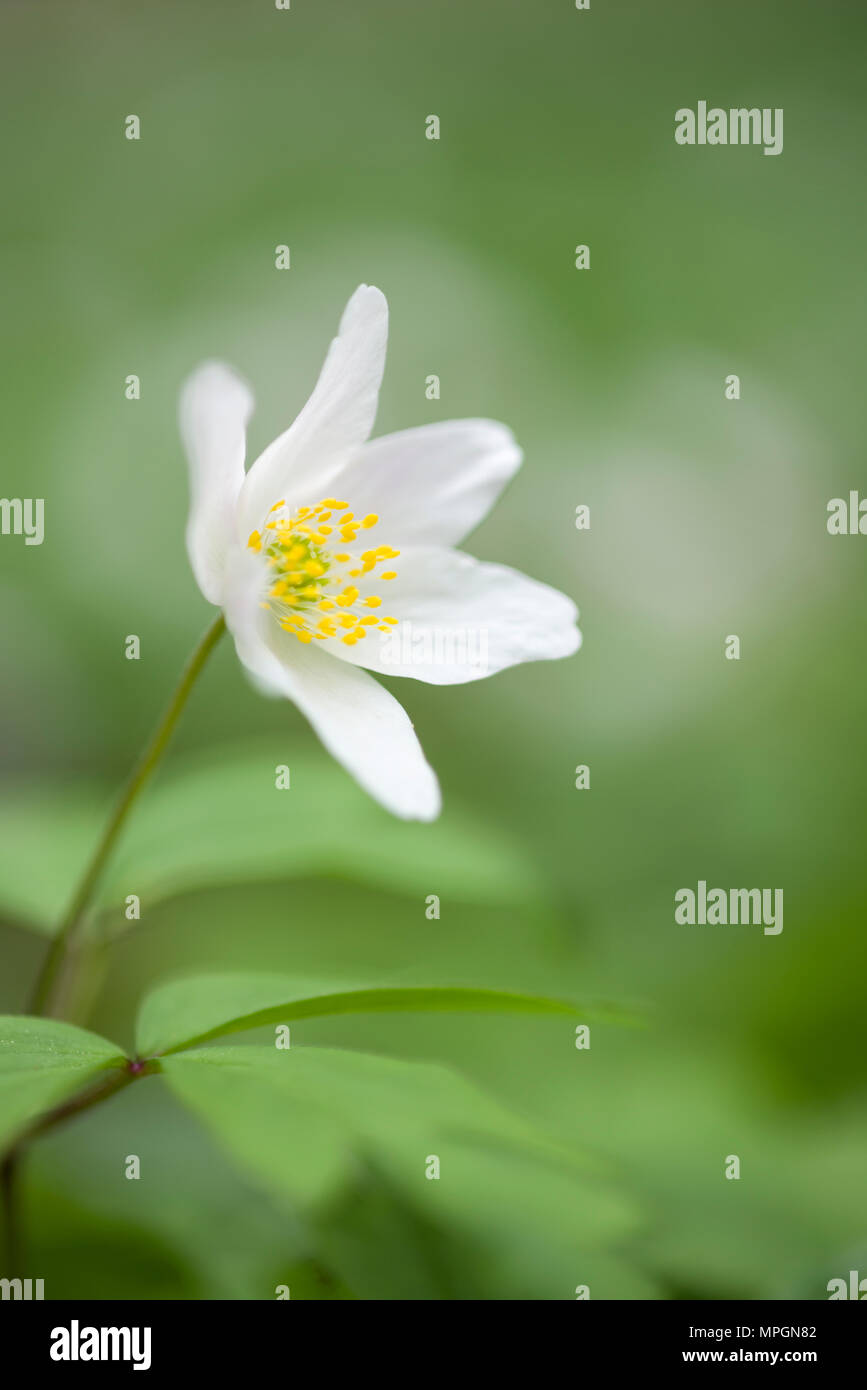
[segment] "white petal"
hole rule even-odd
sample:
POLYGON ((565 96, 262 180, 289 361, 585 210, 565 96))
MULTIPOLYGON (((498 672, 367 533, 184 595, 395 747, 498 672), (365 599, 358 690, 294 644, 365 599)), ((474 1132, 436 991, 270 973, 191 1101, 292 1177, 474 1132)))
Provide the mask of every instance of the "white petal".
POLYGON ((194 575, 205 597, 214 604, 222 604, 223 580, 227 549, 235 534, 234 519, 236 502, 244 480, 245 431, 253 406, 253 397, 245 383, 227 366, 212 361, 203 365, 186 382, 180 398, 180 428, 189 462, 191 506, 186 533, 187 548, 194 575))
POLYGON ((397 546, 412 543, 451 546, 461 541, 485 516, 522 462, 522 453, 510 430, 498 422, 478 418, 440 422, 396 433, 368 443, 333 483, 358 517, 372 512, 380 516, 375 535, 381 543, 397 546))
POLYGON ((267 569, 261 557, 251 550, 235 546, 230 551, 226 574, 224 612, 227 628, 234 638, 237 654, 256 688, 266 696, 285 697, 285 684, 279 665, 265 644, 265 635, 273 619, 262 605, 267 586, 267 569))
MULTIPOLYGON (((338 661, 315 644, 305 646, 279 628, 272 615, 260 607, 262 571, 251 554, 237 554, 225 617, 234 637, 239 658, 263 693, 281 694, 295 703, 309 720, 327 750, 349 771, 366 791, 392 813, 404 819, 432 820, 440 813, 441 801, 437 779, 425 758, 407 714, 397 700, 366 672, 338 661)), ((335 833, 339 833, 339 816, 335 817, 335 833)))
POLYGON ((336 338, 332 342, 314 391, 292 425, 264 451, 248 472, 241 496, 242 531, 259 529, 270 507, 283 498, 294 508, 319 502, 334 476, 368 437, 374 422, 385 359, 388 324, 387 301, 378 289, 363 284, 356 290, 345 309, 336 338))
POLYGON ((358 579, 360 612, 368 612, 363 599, 375 593, 383 602, 370 612, 399 619, 388 634, 371 625, 366 638, 349 647, 337 638, 328 641, 328 649, 344 661, 390 675, 410 676, 433 684, 461 683, 487 676, 517 663, 570 656, 581 646, 581 634, 575 623, 579 613, 571 598, 506 566, 481 562, 461 552, 437 547, 408 547, 393 564, 399 576, 393 581, 358 579))

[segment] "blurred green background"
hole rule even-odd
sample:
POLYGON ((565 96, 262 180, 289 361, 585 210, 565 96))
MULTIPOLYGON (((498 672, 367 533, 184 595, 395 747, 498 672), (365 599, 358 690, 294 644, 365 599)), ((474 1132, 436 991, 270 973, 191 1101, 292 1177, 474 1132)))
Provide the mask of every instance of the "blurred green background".
MULTIPOLYGON (((201 968, 263 969, 394 982, 431 979, 643 1002, 649 1027, 594 1026, 590 1051, 576 1051, 569 1021, 399 1017, 306 1022, 292 1040, 446 1062, 589 1159, 615 1216, 506 1173, 493 1208, 461 1220, 413 1209, 363 1166, 325 1212, 291 1212, 221 1151, 154 1078, 35 1148, 26 1174, 33 1261, 51 1296, 269 1298, 280 1281, 298 1298, 571 1298, 581 1282, 597 1297, 824 1297, 827 1280, 867 1266, 864 868, 864 538, 827 536, 826 502, 864 484, 864 14, 850 3, 768 0, 711 5, 500 0, 295 0, 285 13, 266 0, 5 2, 0 64, 5 143, 2 224, 3 495, 46 498, 45 544, 0 543, 0 622, 3 631, 0 1009, 21 1010, 46 939, 30 926, 59 909, 114 788, 142 743, 209 613, 189 572, 183 542, 188 490, 175 419, 179 383, 203 357, 224 357, 256 386, 250 458, 290 421, 312 387, 345 300, 361 280, 381 286, 392 308, 390 351, 375 433, 471 414, 507 420, 526 451, 524 470, 466 548, 564 588, 582 607, 583 652, 452 690, 394 681, 444 786, 445 813, 433 829, 395 825, 335 770, 296 711, 257 696, 224 643, 198 686, 153 798, 209 770, 208 813, 222 820, 211 863, 143 898, 141 930, 112 944, 77 1021, 128 1045, 135 1002, 155 980, 201 968), (785 152, 677 147, 673 112, 698 102, 785 108, 785 152), (785 931, 675 926, 673 892, 704 878, 712 885, 783 887, 785 931), (285 761, 295 774, 262 849, 232 859, 233 828, 246 812, 231 778, 285 761), (328 872, 327 849, 357 836, 347 862, 328 872), (143 1180, 123 1179, 125 1154, 142 1155, 143 1180), (276 244, 291 245, 292 270, 274 270, 276 244), (591 245, 591 270, 574 270, 575 244, 591 245), (142 660, 124 660, 126 634, 141 636, 142 660), (741 661, 723 659, 727 634, 741 636, 741 661), (591 790, 574 790, 576 764, 590 764, 591 790), (141 376, 141 401, 123 398, 127 374, 141 376), (573 529, 577 504, 591 506, 591 530, 573 529), (440 115, 441 141, 423 138, 427 114, 440 115), (727 374, 741 376, 741 401, 724 399, 727 374), (724 1180, 724 1159, 740 1155, 741 1181, 724 1180), (139 143, 122 134, 129 113, 142 119, 139 143), (424 918, 430 893, 442 894, 441 920, 424 918), (441 376, 441 400, 425 399, 428 374, 441 376)), ((196 802, 178 793, 162 820, 150 806, 149 873, 195 833, 196 802)), ((104 913, 108 931, 123 927, 122 896, 143 881, 134 863, 104 913)))

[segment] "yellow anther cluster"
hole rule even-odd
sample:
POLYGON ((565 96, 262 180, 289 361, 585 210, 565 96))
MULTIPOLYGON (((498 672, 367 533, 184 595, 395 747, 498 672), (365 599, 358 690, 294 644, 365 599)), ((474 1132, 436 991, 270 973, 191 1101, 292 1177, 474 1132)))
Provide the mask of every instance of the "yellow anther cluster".
MULTIPOLYGON (((379 519, 373 512, 357 520, 345 501, 327 497, 315 506, 288 510, 284 499, 272 505, 261 531, 254 530, 248 538, 248 547, 266 558, 269 574, 267 596, 262 606, 273 611, 282 628, 305 644, 337 637, 351 647, 367 635, 371 625, 386 633, 397 623, 396 617, 377 617, 357 610, 380 608, 383 599, 376 595, 364 595, 350 580, 374 574, 378 566, 399 556, 400 551, 384 545, 355 554, 352 550, 359 531, 375 528, 379 519), (341 546, 335 553, 331 550, 332 543, 341 546)), ((396 578, 396 570, 380 571, 378 578, 389 580, 396 578)))

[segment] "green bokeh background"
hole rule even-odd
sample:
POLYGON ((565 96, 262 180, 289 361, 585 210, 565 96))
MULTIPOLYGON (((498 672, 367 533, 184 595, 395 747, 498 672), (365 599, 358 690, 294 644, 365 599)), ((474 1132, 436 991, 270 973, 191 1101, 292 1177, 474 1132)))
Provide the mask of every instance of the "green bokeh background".
MULTIPOLYGON (((375 433, 471 414, 506 419, 525 449, 525 468, 467 547, 560 587, 578 600, 585 645, 578 657, 447 690, 394 681, 444 786, 443 826, 469 863, 446 894, 438 923, 423 915, 442 861, 415 839, 415 881, 366 882, 325 871, 195 889, 145 908, 140 935, 117 942, 79 1021, 128 1044, 134 1003, 151 983, 186 968, 272 969, 396 982, 422 977, 645 1002, 651 1023, 640 1031, 597 1025, 586 1053, 559 1021, 398 1017, 305 1023, 298 1039, 447 1062, 549 1132, 592 1155, 629 1208, 628 1228, 601 1250, 553 1251, 531 1220, 522 1184, 505 1185, 498 1233, 422 1223, 377 1189, 353 1193, 314 1225, 280 1211, 151 1080, 45 1142, 31 1160, 27 1192, 34 1256, 53 1296, 268 1298, 285 1281, 295 1297, 568 1298, 586 1281, 595 1297, 823 1297, 827 1279, 867 1268, 863 763, 867 709, 863 661, 866 540, 827 536, 826 502, 864 484, 864 16, 850 3, 768 0, 722 4, 495 0, 296 0, 282 13, 267 0, 4 4, 0 73, 5 139, 2 256, 3 495, 46 498, 45 545, 0 541, 4 800, 109 793, 129 766, 208 615, 185 561, 186 477, 175 424, 179 383, 206 356, 232 361, 257 388, 250 457, 285 426, 308 395, 345 300, 361 280, 381 286, 391 305, 390 352, 375 433), (681 148, 673 142, 674 110, 697 103, 785 108, 785 150, 681 148), (783 887, 785 931, 675 926, 673 891, 704 878, 712 885, 783 887), (124 1154, 142 1154, 144 1180, 123 1180, 124 1154), (141 635, 142 660, 123 660, 125 634, 141 635), (591 245, 591 271, 574 270, 575 244, 591 245), (474 884, 475 836, 484 848, 484 888, 474 884), (274 270, 276 244, 291 245, 292 270, 274 270), (142 400, 124 400, 126 374, 141 375, 142 400), (574 790, 575 764, 590 764, 591 790, 574 790), (741 1181, 724 1180, 725 1155, 741 1156, 741 1181), (141 116, 140 142, 123 139, 127 113, 141 116), (591 506, 591 531, 573 529, 577 504, 591 506), (723 659, 727 634, 741 636, 741 661, 723 659), (428 113, 441 117, 440 142, 423 138, 428 113), (723 398, 730 372, 741 376, 741 401, 723 398), (427 374, 441 376, 441 400, 425 399, 427 374), (512 894, 512 872, 535 888, 512 894)), ((311 731, 295 711, 257 696, 225 643, 199 685, 169 761, 220 759, 254 741, 266 772, 279 761, 326 771, 311 731)), ((11 908, 0 932, 0 1008, 21 1010, 44 943, 11 908)), ((0 843, 7 888, 17 872, 65 887, 63 829, 26 865, 0 843)), ((325 844, 362 795, 343 777, 317 812, 325 844)), ((306 806, 297 782, 279 805, 288 846, 306 806)), ((389 818, 370 805, 368 834, 391 846, 389 818)))

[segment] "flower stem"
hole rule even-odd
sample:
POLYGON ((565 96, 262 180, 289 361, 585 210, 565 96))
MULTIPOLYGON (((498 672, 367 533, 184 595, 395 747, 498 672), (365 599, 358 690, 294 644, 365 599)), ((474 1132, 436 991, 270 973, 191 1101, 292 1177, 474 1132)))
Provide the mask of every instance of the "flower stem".
POLYGON ((30 1012, 57 1016, 60 1011, 70 965, 84 919, 107 860, 134 803, 163 755, 193 687, 211 652, 225 630, 225 622, 221 613, 206 631, 190 658, 163 716, 132 770, 44 960, 32 997, 30 1012))

